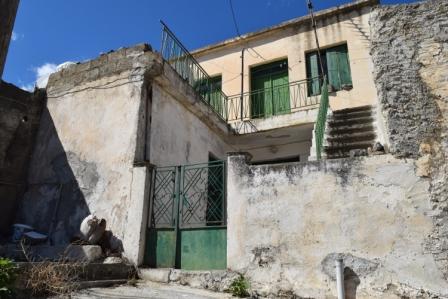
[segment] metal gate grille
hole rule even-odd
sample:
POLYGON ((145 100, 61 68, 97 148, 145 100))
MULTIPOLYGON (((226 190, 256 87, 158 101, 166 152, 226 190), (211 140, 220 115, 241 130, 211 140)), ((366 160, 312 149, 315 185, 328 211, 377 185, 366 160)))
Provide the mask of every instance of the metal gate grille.
POLYGON ((225 165, 225 161, 214 161, 209 163, 181 166, 156 168, 155 173, 154 186, 154 190, 151 202, 150 227, 154 228, 193 227, 218 226, 225 226, 226 222, 225 165))
POLYGON ((176 201, 176 187, 177 167, 163 167, 161 168, 157 168, 155 172, 154 186, 154 190, 152 204, 152 208, 151 227, 155 227, 159 228, 166 227, 175 227, 176 201))

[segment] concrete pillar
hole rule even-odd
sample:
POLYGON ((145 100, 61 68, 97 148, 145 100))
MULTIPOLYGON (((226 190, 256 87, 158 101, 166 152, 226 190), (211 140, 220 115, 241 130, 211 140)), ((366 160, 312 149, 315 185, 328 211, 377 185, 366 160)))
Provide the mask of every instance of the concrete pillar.
POLYGON ((240 263, 244 245, 242 238, 240 219, 244 219, 246 205, 246 201, 242 198, 240 190, 242 189, 239 187, 247 181, 249 170, 248 162, 250 161, 251 157, 250 153, 240 152, 233 153, 228 153, 227 164, 227 245, 227 268, 237 271, 244 268, 245 264, 240 263))
POLYGON ((0 0, 0 79, 2 78, 4 66, 6 59, 8 50, 13 28, 17 10, 19 4, 19 0, 0 0))
POLYGON ((149 205, 152 187, 152 176, 154 168, 149 164, 144 164, 142 165, 134 166, 133 171, 131 190, 131 202, 128 208, 128 214, 126 222, 126 228, 123 245, 124 247, 124 255, 129 261, 138 266, 142 265, 144 256, 146 236, 149 205))

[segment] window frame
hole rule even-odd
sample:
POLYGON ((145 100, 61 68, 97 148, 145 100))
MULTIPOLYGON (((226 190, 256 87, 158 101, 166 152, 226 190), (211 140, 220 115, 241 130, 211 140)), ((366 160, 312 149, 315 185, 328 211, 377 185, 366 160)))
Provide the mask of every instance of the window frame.
MULTIPOLYGON (((327 81, 330 86, 330 91, 334 91, 349 90, 353 88, 353 81, 350 60, 348 42, 341 42, 343 43, 334 44, 320 49, 320 55, 322 60, 322 64, 324 69, 324 73, 327 77, 327 81), (330 50, 334 50, 341 47, 345 47, 345 52, 339 52, 341 53, 345 53, 346 59, 347 57, 346 66, 347 76, 346 81, 343 82, 341 74, 344 72, 343 67, 339 66, 340 61, 338 59, 338 68, 337 73, 339 82, 338 86, 331 83, 335 80, 331 80, 328 68, 328 58, 327 54, 330 50)), ((317 59, 317 68, 318 76, 314 76, 312 75, 311 56, 316 54, 316 57, 318 53, 317 49, 313 49, 305 52, 305 63, 306 77, 308 81, 308 96, 313 96, 321 94, 321 87, 323 83, 323 75, 321 69, 319 65, 319 61, 317 59), (318 92, 313 92, 313 89, 317 89, 312 85, 318 83, 318 92), (317 82, 314 80, 318 80, 317 82)), ((341 57, 337 58, 341 60, 341 57)))

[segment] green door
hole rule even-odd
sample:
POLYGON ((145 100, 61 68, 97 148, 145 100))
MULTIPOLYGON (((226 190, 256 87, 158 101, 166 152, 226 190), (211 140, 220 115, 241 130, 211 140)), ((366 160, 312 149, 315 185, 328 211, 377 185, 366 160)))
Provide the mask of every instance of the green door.
POLYGON ((226 255, 227 243, 225 181, 225 161, 215 161, 211 159, 209 163, 162 168, 156 168, 154 175, 154 189, 150 204, 149 221, 146 240, 145 261, 146 265, 156 268, 179 268, 189 270, 213 270, 226 269, 227 264, 226 255))
POLYGON ((251 118, 261 118, 279 114, 288 113, 290 110, 290 106, 288 70, 287 60, 283 60, 252 68, 251 71, 251 118))

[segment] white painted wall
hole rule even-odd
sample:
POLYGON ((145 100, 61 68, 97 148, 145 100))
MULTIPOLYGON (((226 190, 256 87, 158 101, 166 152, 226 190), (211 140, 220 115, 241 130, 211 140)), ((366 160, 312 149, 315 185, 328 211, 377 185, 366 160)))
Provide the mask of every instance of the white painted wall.
POLYGON ((213 131, 202 121, 183 106, 181 102, 168 93, 158 85, 154 83, 152 97, 151 130, 150 159, 151 163, 158 166, 171 166, 188 164, 193 163, 208 163, 209 153, 220 159, 225 159, 227 152, 232 151, 232 147, 213 131))
MULTIPOLYGON (((307 52, 316 50, 315 38, 310 21, 300 22, 295 26, 269 31, 259 35, 250 36, 242 41, 238 38, 223 42, 223 46, 210 49, 199 50, 192 52, 206 72, 212 76, 222 75, 222 89, 228 96, 241 93, 241 51, 243 47, 250 49, 245 52, 244 81, 244 92, 250 91, 250 71, 251 67, 286 58, 288 59, 289 75, 290 82, 306 79, 306 61, 305 56, 307 52)), ((369 18, 372 8, 368 6, 363 8, 354 8, 351 12, 337 13, 333 11, 317 21, 317 32, 320 45, 322 49, 347 42, 353 86, 351 91, 341 91, 330 94, 330 105, 333 110, 373 104, 377 103, 377 96, 372 74, 373 66, 369 52, 370 36, 369 18)))
POLYGON ((426 239, 433 229, 428 179, 418 177, 414 171, 414 161, 394 159, 390 154, 359 159, 330 160, 321 162, 295 163, 280 165, 248 166, 243 156, 231 156, 228 160, 228 236, 227 259, 229 268, 240 272, 250 279, 253 289, 263 295, 278 296, 280 291, 289 291, 301 297, 322 298, 335 298, 336 286, 333 275, 334 259, 340 254, 345 257, 345 264, 359 276, 360 281, 355 298, 401 298, 400 294, 415 298, 421 288, 434 294, 448 296, 448 283, 437 266, 433 256, 425 250, 426 239))

